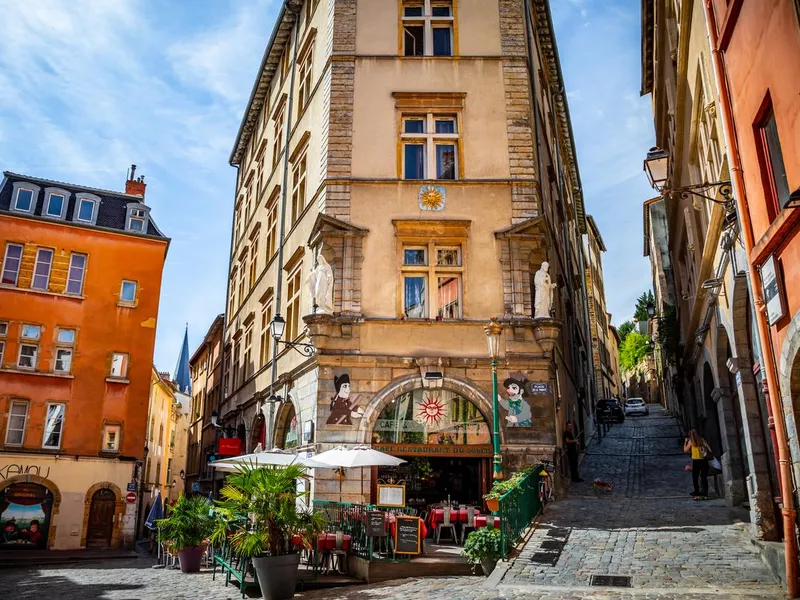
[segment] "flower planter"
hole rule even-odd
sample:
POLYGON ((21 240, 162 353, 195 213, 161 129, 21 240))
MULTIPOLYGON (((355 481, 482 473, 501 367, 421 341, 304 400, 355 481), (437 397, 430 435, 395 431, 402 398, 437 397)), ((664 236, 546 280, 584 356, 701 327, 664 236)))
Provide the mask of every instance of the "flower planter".
POLYGON ((486 504, 489 511, 494 512, 500 511, 499 510, 499 499, 486 499, 486 504))
POLYGON ((178 555, 180 563, 180 568, 183 573, 196 573, 200 571, 201 562, 204 551, 205 550, 203 546, 197 546, 195 547, 188 547, 178 551, 178 555))
POLYGON ((481 567, 484 574, 487 578, 493 572, 496 567, 498 561, 496 560, 487 559, 480 562, 481 567))
POLYGON ((273 556, 253 558, 253 563, 264 600, 288 600, 294 597, 297 579, 297 573, 300 560, 300 554, 290 554, 281 556, 273 556))

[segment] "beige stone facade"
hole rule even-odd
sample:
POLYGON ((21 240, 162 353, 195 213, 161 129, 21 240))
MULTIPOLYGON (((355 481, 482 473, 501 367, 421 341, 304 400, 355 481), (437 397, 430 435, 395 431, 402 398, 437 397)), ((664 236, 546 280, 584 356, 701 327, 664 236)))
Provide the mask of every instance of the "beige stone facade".
POLYGON ((606 247, 596 223, 592 217, 587 216, 587 234, 584 240, 584 246, 587 259, 586 264, 586 284, 589 295, 589 314, 592 337, 592 347, 594 362, 594 378, 596 398, 609 398, 614 396, 617 385, 614 373, 619 371, 618 358, 616 363, 612 362, 612 354, 609 348, 611 343, 609 339, 609 321, 607 316, 602 261, 602 252, 606 252, 606 247))
MULTIPOLYGON (((573 419, 591 433, 591 355, 580 239, 586 228, 565 97, 551 90, 562 89, 547 3, 504 0, 413 1, 309 0, 284 7, 257 80, 230 162, 239 169, 225 336, 227 394, 219 409, 221 423, 239 434, 249 452, 259 443, 318 453, 343 443, 382 443, 378 421, 395 400, 421 395, 456 406, 477 408, 474 427, 492 423, 491 374, 484 325, 495 316, 504 324, 499 369, 501 400, 506 401, 505 379, 523 382, 525 407, 499 411, 504 466, 508 470, 537 459, 558 457, 564 420, 573 419), (553 319, 533 320, 534 274, 548 260, 554 291, 553 319), (320 252, 333 271, 333 313, 326 315, 307 284, 320 252), (283 340, 315 345, 312 358, 272 341, 268 324, 278 313, 288 322, 283 340), (264 402, 274 394, 281 403, 264 402)), ((374 474, 349 470, 342 482, 329 470, 316 470, 313 497, 362 501, 374 499, 374 474)), ((492 475, 482 467, 483 487, 492 475)))

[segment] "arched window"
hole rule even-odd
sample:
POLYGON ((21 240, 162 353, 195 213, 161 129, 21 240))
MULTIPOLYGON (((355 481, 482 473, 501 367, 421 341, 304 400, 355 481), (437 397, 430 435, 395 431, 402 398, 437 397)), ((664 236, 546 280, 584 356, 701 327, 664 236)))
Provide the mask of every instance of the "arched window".
POLYGON ((283 429, 283 437, 281 446, 284 450, 293 449, 298 446, 298 424, 294 406, 290 403, 288 407, 283 429))
POLYGON ((373 443, 457 444, 462 445, 489 444, 491 440, 489 427, 480 411, 472 402, 453 392, 446 390, 430 390, 418 389, 399 396, 383 409, 373 429, 373 443))

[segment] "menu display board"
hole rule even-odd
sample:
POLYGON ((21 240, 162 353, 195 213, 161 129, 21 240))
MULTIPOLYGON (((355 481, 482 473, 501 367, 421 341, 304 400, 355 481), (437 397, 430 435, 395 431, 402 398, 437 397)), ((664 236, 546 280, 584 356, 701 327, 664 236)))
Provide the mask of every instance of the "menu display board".
POLYGON ((382 537, 386 535, 386 528, 385 513, 381 511, 367 511, 366 533, 367 537, 382 537))
POLYGON ((396 517, 395 540, 395 554, 420 554, 421 550, 421 520, 417 517, 398 516, 396 517))
POLYGON ((405 485, 377 484, 377 505, 388 507, 405 507, 406 493, 405 485))

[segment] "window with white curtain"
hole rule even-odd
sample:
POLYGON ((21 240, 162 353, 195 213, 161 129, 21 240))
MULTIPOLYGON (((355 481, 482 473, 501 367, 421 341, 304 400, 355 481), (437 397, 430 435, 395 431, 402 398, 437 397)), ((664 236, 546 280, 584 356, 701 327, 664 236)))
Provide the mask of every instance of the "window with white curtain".
POLYGON ((57 403, 48 403, 47 408, 42 447, 48 449, 59 449, 61 445, 66 404, 57 403))

